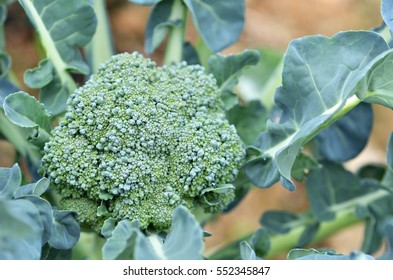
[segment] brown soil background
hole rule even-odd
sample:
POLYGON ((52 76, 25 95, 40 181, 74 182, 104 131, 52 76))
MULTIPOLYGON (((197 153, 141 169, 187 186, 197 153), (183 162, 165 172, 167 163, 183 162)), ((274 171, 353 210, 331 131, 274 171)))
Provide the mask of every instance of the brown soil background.
MULTIPOLYGON (((291 40, 298 37, 315 34, 332 35, 338 31, 366 29, 377 26, 381 23, 380 12, 380 0, 374 0, 246 0, 246 22, 243 34, 239 42, 225 51, 225 53, 236 52, 245 48, 262 47, 268 47, 284 51, 291 40)), ((291 193, 280 186, 275 186, 269 189, 253 189, 240 206, 233 211, 218 218, 206 226, 206 230, 215 234, 206 240, 206 249, 211 250, 231 241, 235 240, 255 230, 259 225, 259 217, 264 211, 274 209, 282 209, 298 212, 307 209, 307 201, 303 187, 299 186, 295 192, 291 193)), ((149 7, 141 7, 130 4, 125 1, 112 0, 108 2, 109 11, 115 45, 117 52, 143 51, 144 29, 149 11, 149 7)), ((23 81, 23 73, 26 69, 37 66, 39 57, 34 44, 35 36, 21 8, 16 4, 10 7, 8 19, 6 23, 6 35, 8 51, 14 60, 12 68, 18 80, 23 81)), ((350 168, 356 168, 364 162, 384 162, 386 144, 389 133, 393 130, 392 115, 391 111, 380 107, 376 107, 375 114, 375 122, 371 139, 365 151, 357 158, 349 163, 350 168)), ((323 243, 315 246, 326 246, 343 253, 347 253, 353 250, 359 249, 363 228, 359 225, 343 231, 333 236, 323 243)), ((8 166, 12 164, 15 153, 10 145, 4 141, 0 141, 0 166, 8 166)), ((192 40, 195 36, 195 31, 190 29, 186 35, 192 40)), ((160 62, 162 54, 159 50, 153 58, 160 62)), ((31 89, 23 88, 29 92, 35 94, 31 89)))

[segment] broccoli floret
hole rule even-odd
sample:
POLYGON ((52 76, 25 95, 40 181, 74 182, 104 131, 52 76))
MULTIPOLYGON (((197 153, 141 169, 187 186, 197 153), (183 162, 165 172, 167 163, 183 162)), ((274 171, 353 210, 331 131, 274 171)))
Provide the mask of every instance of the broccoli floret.
MULTIPOLYGON (((236 130, 225 118, 223 106, 215 80, 212 75, 206 74, 202 66, 189 66, 184 63, 156 68, 155 63, 137 53, 114 55, 109 62, 102 64, 97 73, 83 86, 77 89, 69 98, 66 116, 53 131, 53 137, 45 146, 42 164, 45 172, 64 199, 78 203, 66 203, 79 212, 86 211, 87 205, 94 207, 104 204, 110 217, 117 219, 138 219, 142 228, 166 229, 170 227, 172 213, 178 205, 184 205, 191 210, 201 206, 208 212, 223 210, 235 195, 230 187, 225 192, 203 191, 217 188, 234 180, 245 156, 245 150, 236 130), (81 199, 87 204, 79 203, 81 199)), ((83 222, 94 228, 99 228, 102 223, 102 217, 91 219, 82 214, 83 222)))

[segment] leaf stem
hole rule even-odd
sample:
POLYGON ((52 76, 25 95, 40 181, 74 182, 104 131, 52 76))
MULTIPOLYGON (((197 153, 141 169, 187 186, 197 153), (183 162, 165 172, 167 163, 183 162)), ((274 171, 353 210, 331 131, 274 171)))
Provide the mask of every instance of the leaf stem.
MULTIPOLYGON (((354 215, 357 205, 367 205, 378 200, 391 195, 391 193, 381 188, 380 190, 361 196, 352 200, 341 203, 331 207, 331 210, 335 212, 335 219, 330 221, 322 221, 316 234, 313 240, 313 243, 319 242, 325 239, 329 236, 339 231, 362 221, 354 215)), ((275 234, 270 237, 271 248, 263 258, 272 258, 272 257, 282 253, 286 253, 295 247, 307 225, 305 224, 311 221, 305 219, 304 224, 300 223, 285 234, 275 234)), ((250 240, 253 234, 250 234, 233 243, 232 243, 225 247, 214 252, 208 252, 208 259, 233 259, 239 256, 239 243, 244 240, 250 240)), ((307 216, 311 212, 306 212, 302 214, 307 216)))
POLYGON ((178 23, 170 28, 169 35, 163 64, 168 65, 172 63, 180 63, 183 59, 183 48, 185 32, 186 25, 187 9, 183 2, 180 0, 174 0, 174 2, 169 20, 178 23))
POLYGON ((60 54, 57 50, 56 46, 50 34, 41 18, 31 0, 20 0, 23 7, 27 10, 27 14, 31 16, 31 21, 34 23, 38 33, 40 35, 41 41, 46 52, 47 56, 52 62, 56 71, 60 78, 62 84, 66 86, 70 92, 74 91, 77 87, 75 82, 67 70, 67 66, 60 54))

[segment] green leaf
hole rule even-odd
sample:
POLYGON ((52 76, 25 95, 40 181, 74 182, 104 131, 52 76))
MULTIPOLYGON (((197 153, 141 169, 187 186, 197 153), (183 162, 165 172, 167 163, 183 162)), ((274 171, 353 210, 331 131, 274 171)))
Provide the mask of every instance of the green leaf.
POLYGON ((232 91, 243 71, 246 67, 257 64, 260 56, 258 51, 249 50, 245 50, 238 54, 234 54, 226 56, 223 56, 219 54, 214 55, 209 58, 209 73, 212 73, 216 80, 223 97, 224 104, 226 109, 232 108, 237 102, 237 97, 232 91))
POLYGON ((4 168, 0 167, 0 199, 8 199, 12 198, 15 191, 20 185, 22 178, 20 169, 18 165, 19 164, 15 164, 10 168, 4 168))
POLYGON ((38 211, 34 204, 26 200, 12 200, 4 201, 0 199, 0 259, 16 260, 23 259, 40 259, 42 241, 41 243, 43 229, 38 211))
POLYGON ((76 212, 69 211, 65 211, 53 210, 53 221, 52 234, 48 243, 53 247, 57 249, 69 249, 73 247, 79 239, 80 233, 80 227, 75 218, 76 216, 76 212))
MULTIPOLYGON (((45 82, 46 87, 50 87, 51 91, 52 99, 57 99, 66 100, 68 96, 76 87, 76 85, 70 74, 70 71, 85 74, 89 72, 88 66, 84 63, 79 49, 85 45, 91 40, 96 28, 96 19, 94 9, 85 1, 53 0, 19 0, 30 20, 36 29, 39 35, 47 56, 47 60, 51 62, 54 70, 53 77, 56 83, 60 83, 62 86, 55 86, 48 83, 48 75, 40 75, 46 79, 41 85, 45 82)), ((57 115, 64 111, 65 107, 54 107, 55 103, 52 102, 48 104, 48 109, 53 115, 57 115)), ((48 98, 43 98, 42 101, 45 105, 48 98)))
POLYGON ((381 14, 384 21, 389 28, 392 34, 393 34, 393 2, 390 0, 382 0, 381 10, 381 14))
POLYGON ((50 83, 53 79, 53 66, 50 60, 46 59, 40 61, 38 67, 31 69, 26 70, 24 74, 24 81, 29 87, 34 88, 41 88, 45 86, 50 83))
POLYGON ((223 202, 220 201, 220 197, 219 197, 215 200, 210 200, 206 195, 206 194, 211 193, 215 193, 224 195, 231 191, 235 189, 235 187, 231 184, 223 184, 225 185, 220 185, 217 187, 205 188, 207 189, 202 190, 201 195, 204 199, 207 204, 211 206, 214 206, 219 204, 223 202))
POLYGON ((300 223, 298 215, 285 211, 273 210, 272 211, 268 211, 263 214, 260 221, 263 226, 269 230, 276 233, 283 234, 287 233, 288 232, 294 227, 298 224, 300 223))
POLYGON ((360 104, 319 134, 317 135, 316 140, 319 153, 327 160, 338 162, 344 162, 355 157, 363 150, 367 143, 370 135, 373 123, 373 114, 371 105, 366 103, 360 103, 360 104))
POLYGON ((238 134, 246 145, 250 145, 254 142, 256 138, 265 128, 266 123, 268 116, 267 112, 263 105, 258 101, 251 101, 246 104, 242 105, 238 104, 226 112, 226 116, 229 122, 235 126, 238 134))
POLYGON ((136 220, 131 223, 127 221, 120 221, 113 231, 111 236, 104 245, 103 250, 103 255, 104 259, 137 259, 141 260, 162 259, 176 260, 185 259, 202 259, 203 240, 204 236, 203 231, 195 219, 185 207, 179 206, 174 212, 172 219, 172 225, 164 243, 159 235, 153 234, 147 237, 139 230, 139 224, 136 220))
POLYGON ((239 246, 240 246, 240 255, 242 260, 257 260, 259 259, 256 255, 252 248, 251 247, 246 241, 242 241, 239 246))
POLYGON ((14 194, 14 198, 18 198, 29 195, 40 196, 48 189, 50 183, 49 179, 45 178, 41 178, 40 180, 34 183, 28 184, 20 187, 15 190, 14 194))
POLYGON ((214 52, 218 52, 235 43, 239 38, 243 30, 245 11, 245 0, 239 0, 213 1, 205 0, 183 0, 192 15, 193 22, 199 33, 208 47, 214 52))
POLYGON ((268 232, 265 228, 259 228, 253 235, 251 241, 251 246, 255 253, 258 257, 263 257, 268 253, 271 248, 271 244, 270 239, 268 232))
POLYGON ((302 153, 300 153, 296 159, 293 166, 292 170, 292 174, 291 174, 294 179, 300 182, 304 181, 306 175, 312 170, 316 168, 318 168, 319 164, 314 159, 309 156, 302 153))
POLYGON ((334 209, 336 204, 344 203, 344 202, 361 196, 367 194, 376 190, 376 186, 370 185, 362 185, 360 180, 353 174, 345 169, 340 165, 328 162, 322 162, 323 167, 312 170, 308 176, 306 182, 307 195, 309 200, 312 211, 319 221, 325 221, 334 219, 335 215, 334 209))
MULTIPOLYGON (((181 206, 175 209, 172 220, 172 225, 164 244, 163 243, 162 251, 165 257, 164 259, 179 260, 183 259, 192 260, 202 259, 203 241, 203 231, 198 223, 190 212, 185 207, 181 206)), ((136 255, 137 259, 145 259, 145 252, 137 248, 136 255)))
POLYGON ((4 52, 0 52, 0 78, 2 78, 6 76, 11 68, 11 58, 8 54, 4 52))
POLYGON ((4 102, 4 109, 5 113, 9 120, 20 127, 25 128, 41 128, 49 133, 51 129, 51 121, 49 113, 46 110, 43 104, 39 103, 34 97, 24 92, 17 92, 7 96, 4 102))
POLYGON ((111 237, 114 230, 116 226, 117 222, 115 218, 109 218, 105 220, 103 225, 101 229, 101 234, 107 239, 111 237))
POLYGON ((247 164, 246 172, 253 183, 260 187, 268 187, 279 180, 288 190, 294 190, 295 186, 291 179, 291 170, 298 154, 303 145, 312 139, 319 133, 357 105, 362 101, 370 102, 362 96, 370 89, 365 86, 375 84, 375 79, 386 84, 386 77, 371 74, 378 68, 373 66, 387 63, 386 67, 390 64, 389 55, 391 51, 382 37, 378 33, 363 31, 340 32, 331 38, 320 36, 312 36, 294 40, 290 45, 285 56, 283 74, 283 87, 277 91, 275 99, 277 107, 273 120, 268 121, 267 130, 260 135, 254 144, 259 150, 263 151, 262 155, 247 164))
POLYGON ((139 222, 136 221, 130 222, 126 220, 121 220, 117 225, 113 231, 110 238, 108 238, 104 245, 102 249, 103 259, 108 260, 130 260, 134 259, 134 251, 136 244, 138 238, 142 238, 142 234, 139 230, 139 222))
POLYGON ((171 27, 176 26, 176 22, 170 20, 171 12, 174 4, 174 0, 167 0, 157 3, 153 8, 149 16, 145 33, 145 50, 147 54, 152 54, 157 47, 162 43, 166 36, 170 28, 171 27))
POLYGON ((337 254, 337 253, 331 250, 327 250, 323 249, 322 250, 308 249, 292 249, 289 253, 287 258, 291 260, 373 260, 373 257, 360 252, 353 252, 348 255, 337 254))
POLYGON ((148 6, 155 5, 159 2, 163 0, 128 0, 129 2, 139 5, 143 5, 148 6))
POLYGON ((308 225, 307 225, 305 229, 302 233, 296 245, 296 247, 304 247, 311 242, 312 242, 317 233, 319 229, 320 224, 318 223, 312 223, 308 225))

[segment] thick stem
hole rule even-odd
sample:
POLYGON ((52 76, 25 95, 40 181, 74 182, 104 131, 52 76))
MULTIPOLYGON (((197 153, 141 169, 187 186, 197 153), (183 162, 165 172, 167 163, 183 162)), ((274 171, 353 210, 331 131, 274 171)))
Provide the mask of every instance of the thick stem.
POLYGON ((169 35, 164 58, 164 64, 169 65, 173 63, 180 63, 183 59, 183 48, 185 32, 186 25, 187 9, 181 0, 174 0, 174 2, 171 13, 170 17, 170 21, 176 22, 178 23, 170 28, 169 35))

